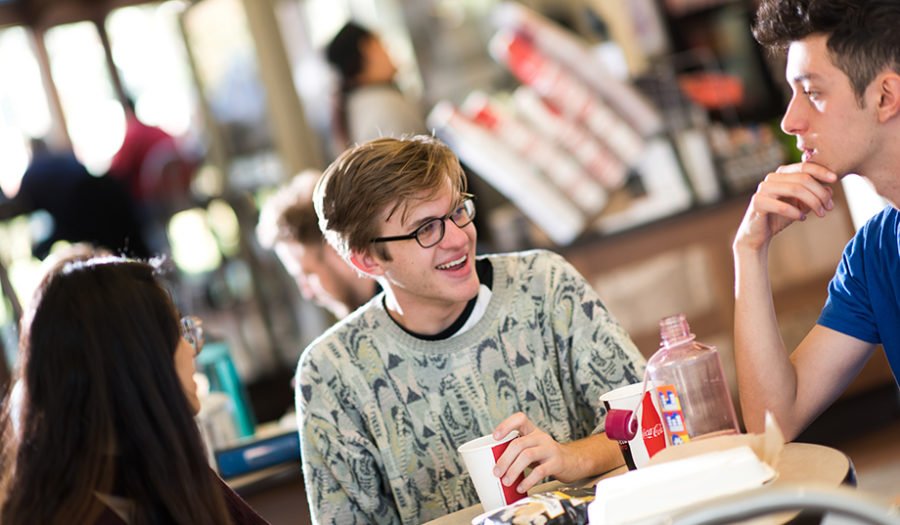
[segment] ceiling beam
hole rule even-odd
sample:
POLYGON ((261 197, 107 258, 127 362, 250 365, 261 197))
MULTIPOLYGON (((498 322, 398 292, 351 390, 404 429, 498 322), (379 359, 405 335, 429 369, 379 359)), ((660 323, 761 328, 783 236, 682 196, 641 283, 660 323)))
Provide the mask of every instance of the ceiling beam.
POLYGON ((37 29, 47 29, 54 26, 89 20, 94 21, 103 20, 110 11, 120 7, 149 3, 161 3, 160 0, 15 0, 9 3, 0 3, 0 27, 15 25, 22 25, 37 29))

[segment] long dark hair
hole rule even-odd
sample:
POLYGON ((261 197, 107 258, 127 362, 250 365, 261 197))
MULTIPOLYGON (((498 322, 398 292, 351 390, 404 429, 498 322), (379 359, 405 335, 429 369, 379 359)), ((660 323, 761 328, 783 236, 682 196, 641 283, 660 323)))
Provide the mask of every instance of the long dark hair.
POLYGON ((342 148, 349 145, 349 135, 346 104, 348 94, 354 89, 358 87, 357 78, 362 71, 364 66, 361 45, 365 41, 374 37, 373 32, 351 21, 345 24, 342 28, 333 38, 326 48, 326 57, 328 61, 338 72, 340 79, 339 90, 334 110, 333 122, 336 136, 342 148))
POLYGON ((20 366, 16 371, 24 393, 17 404, 7 396, 2 407, 0 469, 0 522, 6 524, 35 523, 91 523, 105 508, 94 494, 115 492, 133 503, 132 524, 172 523, 214 524, 231 522, 218 482, 208 465, 199 431, 174 365, 174 353, 180 337, 177 310, 171 298, 155 276, 153 265, 114 257, 60 263, 41 281, 23 323, 20 345, 20 366))

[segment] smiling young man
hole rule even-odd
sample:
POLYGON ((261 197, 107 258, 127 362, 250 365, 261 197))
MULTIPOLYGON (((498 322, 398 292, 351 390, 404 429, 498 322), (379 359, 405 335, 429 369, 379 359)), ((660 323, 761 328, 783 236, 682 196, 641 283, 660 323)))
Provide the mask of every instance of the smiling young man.
POLYGON ((317 185, 314 201, 324 235, 348 262, 380 283, 384 292, 326 332, 306 349, 299 363, 296 398, 305 481, 314 523, 420 523, 479 502, 457 448, 468 440, 491 433, 499 438, 516 429, 520 435, 500 458, 495 474, 509 486, 526 467, 534 468, 516 488, 523 493, 548 475, 567 482, 599 474, 623 463, 616 444, 604 436, 602 392, 641 380, 644 360, 620 325, 608 312, 588 283, 558 255, 543 251, 476 257, 475 198, 465 193, 466 180, 455 155, 434 137, 418 136, 401 139, 377 139, 348 150, 331 165, 317 185))
POLYGON ((759 7, 754 35, 762 44, 777 49, 787 48, 786 78, 794 92, 782 121, 782 130, 796 137, 798 147, 803 153, 802 162, 780 167, 759 185, 733 242, 736 280, 735 343, 737 374, 745 423, 749 430, 762 430, 765 410, 772 411, 788 439, 793 439, 843 392, 879 344, 883 345, 896 377, 900 369, 900 215, 896 208, 900 200, 900 35, 900 2, 880 0, 765 0, 759 7), (812 212, 821 217, 833 209, 831 185, 850 172, 866 177, 890 205, 871 219, 848 244, 829 287, 828 297, 818 322, 794 351, 789 354, 779 334, 766 261, 772 236, 812 212))

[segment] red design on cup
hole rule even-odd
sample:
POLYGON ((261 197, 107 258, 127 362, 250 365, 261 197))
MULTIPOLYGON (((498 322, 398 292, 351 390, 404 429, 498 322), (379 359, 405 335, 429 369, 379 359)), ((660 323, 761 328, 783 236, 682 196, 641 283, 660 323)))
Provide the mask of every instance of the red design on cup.
MULTIPOLYGON (((509 487, 500 482, 502 487, 504 502, 507 505, 525 497, 527 495, 517 491, 516 488, 522 481, 524 477, 522 472, 509 487)), ((499 459, 508 446, 514 439, 493 446, 491 449, 495 462, 499 459)))
POLYGON ((643 408, 641 416, 641 420, 642 438, 649 457, 653 457, 658 451, 666 447, 666 442, 665 433, 660 416, 656 410, 651 395, 651 391, 646 391, 643 400, 643 408))

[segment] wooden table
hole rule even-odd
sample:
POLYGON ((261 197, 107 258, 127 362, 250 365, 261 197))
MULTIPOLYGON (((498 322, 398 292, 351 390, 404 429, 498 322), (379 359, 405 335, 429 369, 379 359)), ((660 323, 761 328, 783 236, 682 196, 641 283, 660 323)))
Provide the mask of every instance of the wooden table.
MULTIPOLYGON (((781 453, 775 468, 778 474, 776 478, 769 486, 773 487, 811 483, 836 487, 846 482, 851 478, 851 464, 849 459, 843 452, 826 446, 804 443, 787 443, 781 453)), ((424 525, 471 525, 471 520, 484 512, 480 503, 428 522, 424 525)), ((627 470, 623 465, 594 479, 568 485, 553 481, 536 486, 528 494, 533 494, 547 491, 566 486, 583 486, 594 484, 601 479, 625 473, 627 470)), ((797 512, 782 513, 751 521, 755 525, 779 524, 789 521, 797 512)))

